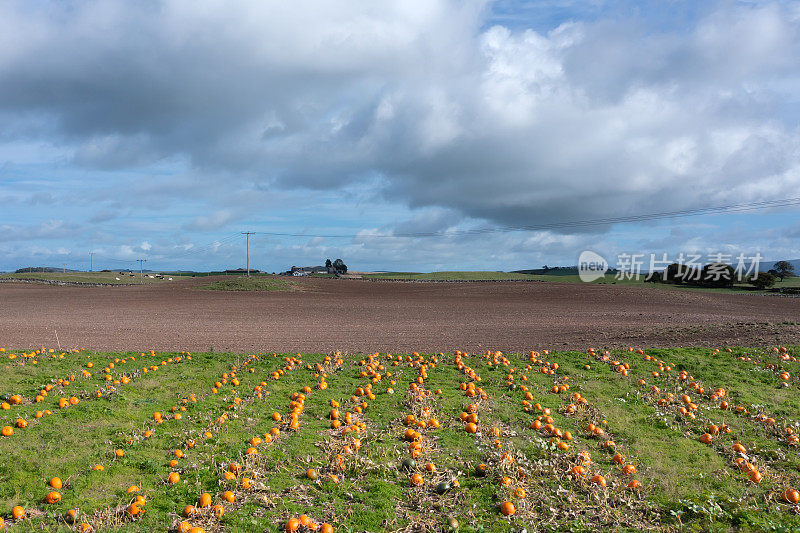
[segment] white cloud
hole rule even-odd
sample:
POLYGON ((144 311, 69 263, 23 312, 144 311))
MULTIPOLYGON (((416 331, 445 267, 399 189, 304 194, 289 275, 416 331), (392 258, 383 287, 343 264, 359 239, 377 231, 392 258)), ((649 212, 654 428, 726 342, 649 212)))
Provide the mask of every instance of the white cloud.
MULTIPOLYGON (((406 233, 401 228, 536 224, 672 210, 794 195, 800 181, 800 137, 796 107, 800 86, 800 19, 796 5, 774 2, 710 4, 699 19, 673 26, 641 17, 603 17, 602 2, 592 3, 593 17, 542 30, 486 25, 492 4, 439 0, 297 2, 186 0, 142 2, 98 1, 31 4, 20 0, 0 4, 0 138, 3 180, 15 167, 13 146, 30 146, 50 154, 60 167, 92 176, 82 181, 88 192, 73 194, 105 205, 92 211, 97 222, 116 212, 122 227, 138 207, 155 213, 178 205, 190 213, 179 228, 185 233, 214 231, 246 218, 256 206, 303 198, 277 189, 330 191, 343 197, 351 187, 365 187, 411 219, 364 232, 406 233)), ((524 237, 495 239, 521 256, 537 248, 563 253, 585 243, 586 234, 563 238, 546 231, 524 237)), ((387 241, 410 257, 414 241, 380 238, 368 241, 388 253, 387 241)), ((467 237, 425 247, 445 257, 467 237)), ((330 243, 314 241, 303 246, 322 253, 330 243)), ((555 9, 551 2, 536 2, 537 9, 555 9)))

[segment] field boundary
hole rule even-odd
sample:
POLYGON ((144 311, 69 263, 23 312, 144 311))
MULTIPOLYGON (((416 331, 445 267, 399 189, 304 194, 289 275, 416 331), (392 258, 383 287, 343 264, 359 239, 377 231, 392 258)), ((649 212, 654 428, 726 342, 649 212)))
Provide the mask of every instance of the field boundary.
POLYGON ((0 278, 0 283, 23 283, 44 284, 62 286, 72 286, 95 287, 115 287, 141 285, 137 283, 103 283, 81 282, 42 279, 22 278, 0 278))

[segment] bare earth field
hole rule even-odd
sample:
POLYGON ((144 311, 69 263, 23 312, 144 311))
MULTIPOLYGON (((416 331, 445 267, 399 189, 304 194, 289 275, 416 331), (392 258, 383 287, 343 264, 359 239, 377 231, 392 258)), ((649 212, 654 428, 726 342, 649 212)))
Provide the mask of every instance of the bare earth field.
POLYGON ((79 287, 16 283, 0 283, 0 346, 23 348, 57 345, 56 332, 61 346, 100 350, 188 350, 192 351, 281 352, 378 351, 400 353, 492 349, 507 351, 623 346, 632 345, 648 347, 800 344, 800 299, 765 296, 569 283, 501 282, 479 283, 431 283, 379 282, 327 279, 304 279, 297 282, 303 290, 263 292, 227 292, 198 290, 198 286, 208 284, 214 278, 200 278, 166 285, 111 287, 79 287))

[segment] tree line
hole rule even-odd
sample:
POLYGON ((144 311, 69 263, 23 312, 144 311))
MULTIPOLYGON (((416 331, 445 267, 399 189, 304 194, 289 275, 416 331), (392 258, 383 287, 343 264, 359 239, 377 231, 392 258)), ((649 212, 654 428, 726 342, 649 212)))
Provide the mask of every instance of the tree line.
MULTIPOLYGON (((662 272, 654 272, 649 274, 645 281, 722 288, 733 286, 736 279, 736 271, 732 266, 724 263, 711 263, 699 268, 677 263, 672 263, 662 272)), ((744 280, 749 284, 759 289, 764 289, 774 286, 777 279, 783 280, 794 276, 794 266, 789 261, 778 261, 768 272, 758 272, 744 280)))

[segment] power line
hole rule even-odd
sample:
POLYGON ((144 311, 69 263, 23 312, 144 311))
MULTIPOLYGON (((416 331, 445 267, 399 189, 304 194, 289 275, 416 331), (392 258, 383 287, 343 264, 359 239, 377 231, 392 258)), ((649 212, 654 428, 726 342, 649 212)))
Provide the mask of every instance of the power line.
MULTIPOLYGON (((725 213, 736 213, 764 209, 800 205, 800 197, 786 199, 693 209, 665 212, 573 221, 558 222, 532 225, 508 226, 489 228, 480 228, 448 231, 400 233, 365 235, 365 237, 380 238, 453 236, 511 232, 520 231, 539 231, 553 229, 572 228, 647 221, 669 218, 677 218, 702 215, 725 213)), ((361 236, 357 234, 321 234, 278 232, 255 232, 262 235, 294 237, 341 238, 355 238, 361 236)))

